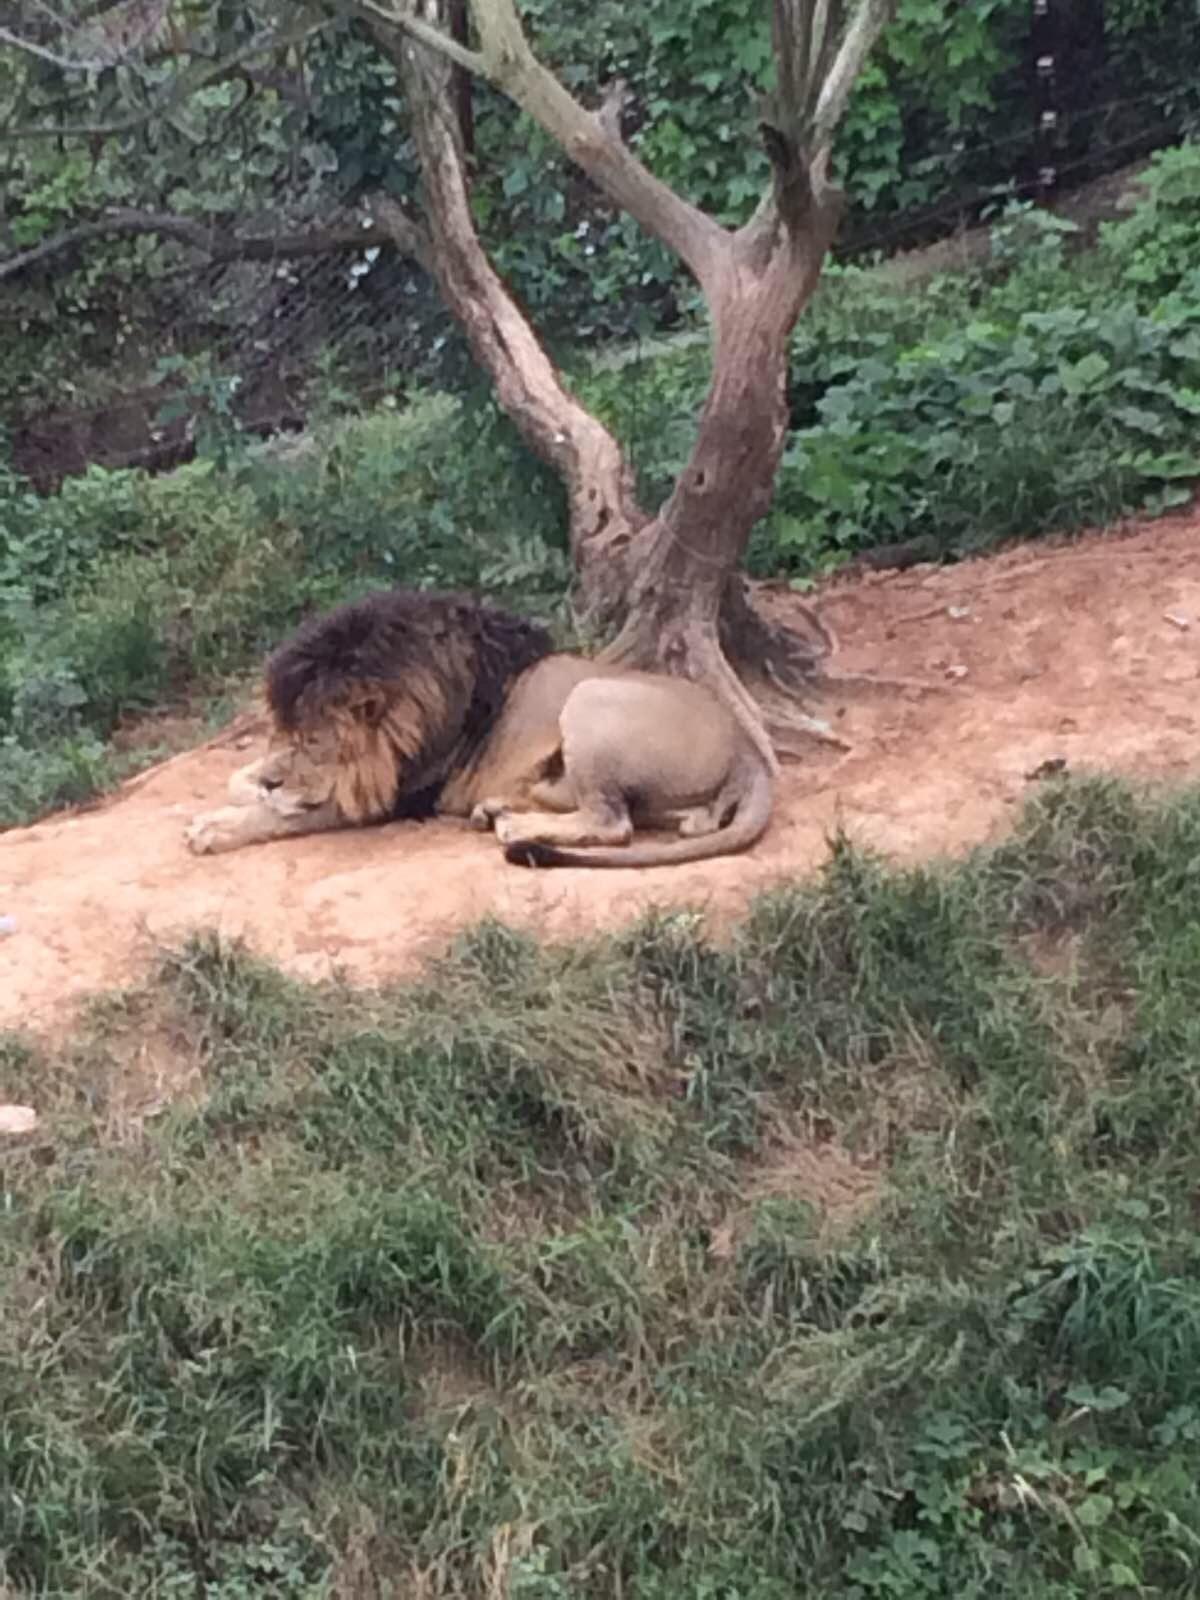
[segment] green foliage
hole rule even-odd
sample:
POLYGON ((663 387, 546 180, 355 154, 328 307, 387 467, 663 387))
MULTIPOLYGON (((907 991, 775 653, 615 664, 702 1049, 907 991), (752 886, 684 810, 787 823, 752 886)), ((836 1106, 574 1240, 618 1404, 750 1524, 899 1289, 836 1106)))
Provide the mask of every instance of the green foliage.
POLYGON ((269 468, 251 476, 259 511, 297 531, 309 561, 330 572, 361 571, 404 584, 482 585, 500 595, 555 593, 566 578, 564 493, 556 477, 531 456, 491 395, 477 389, 459 400, 442 394, 418 401, 409 412, 383 408, 373 417, 353 419, 317 433, 315 446, 284 472, 269 468))
POLYGON ((282 619, 294 619, 307 594, 320 592, 318 583, 297 571, 297 541, 282 531, 263 527, 253 494, 204 462, 152 479, 141 472, 106 473, 96 468, 49 500, 18 493, 5 503, 16 514, 0 522, 0 558, 14 577, 0 599, 0 733, 8 756, 0 772, 0 821, 15 822, 53 802, 85 797, 87 783, 113 774, 100 743, 125 717, 169 702, 194 686, 212 685, 272 639, 282 619))
POLYGON ((1147 196, 1128 219, 1102 226, 1102 249, 1118 282, 1135 294, 1140 305, 1152 307, 1159 299, 1183 289, 1196 264, 1200 235, 1200 143, 1189 143, 1157 152, 1142 177, 1147 196))
POLYGON ((1027 37, 1029 11, 1020 0, 982 0, 970 6, 946 7, 933 0, 902 0, 856 90, 837 144, 837 169, 854 211, 877 217, 953 204, 955 197, 967 203, 977 192, 1004 185, 1013 173, 1029 108, 1023 97, 1005 91, 1027 37))
POLYGON ((0 1577, 19 1592, 351 1593, 556 1596, 829 1597, 1190 1595, 1200 1543, 1200 1260, 1194 1234, 1197 975, 1194 910, 1200 791, 1152 802, 1110 782, 1047 785, 1008 844, 953 866, 892 872, 839 841, 819 882, 777 891, 719 948, 691 915, 656 915, 619 938, 550 950, 493 923, 467 935, 422 984, 364 996, 294 983, 235 948, 200 939, 172 956, 151 986, 100 1004, 86 1032, 51 1049, 0 1039, 0 1096, 40 1105, 42 1143, 6 1149, 0 1175, 0 1577), (150 1033, 203 1071, 203 1092, 141 1129, 115 1115, 132 1043, 150 1033), (1054 979, 1029 964, 1041 938, 1073 934, 1073 970, 1054 979))
MULTIPOLYGON (((176 5, 172 13, 187 49, 96 74, 58 72, 20 52, 0 49, 0 100, 17 108, 20 127, 116 127, 108 137, 7 138, 0 159, 6 203, 0 250, 34 247, 60 230, 122 207, 175 213, 230 231, 238 218, 275 214, 286 230, 382 187, 412 203, 418 186, 406 111, 390 65, 359 24, 342 15, 282 49, 271 38, 296 18, 279 0, 246 0, 239 6, 176 5), (216 73, 160 116, 141 118, 182 77, 212 75, 214 63, 240 52, 247 72, 216 73)), ((1026 0, 978 0, 950 7, 933 0, 900 0, 892 23, 856 89, 835 153, 850 205, 843 247, 894 231, 898 220, 935 210, 943 222, 1003 195, 1029 169, 1034 119, 1025 67, 1031 17, 1026 0)), ((768 177, 754 109, 774 75, 768 9, 728 0, 652 0, 636 8, 611 0, 530 0, 521 11, 540 54, 588 105, 618 76, 631 90, 628 142, 659 176, 728 224, 747 219, 768 177)), ((473 206, 500 268, 551 337, 600 338, 676 321, 695 298, 676 261, 604 201, 557 149, 501 96, 477 84, 473 206)), ((20 282, 6 355, 5 384, 24 412, 41 396, 85 395, 114 362, 142 376, 166 343, 177 352, 171 286, 185 258, 176 242, 147 237, 91 241, 83 256, 54 257, 45 282, 20 282)), ((1083 158, 1109 165, 1150 141, 1173 138, 1197 115, 1200 41, 1193 0, 1128 1, 1106 8, 1107 65, 1090 86, 1090 102, 1068 109, 1062 160, 1068 171, 1083 158)), ((238 334, 217 316, 193 340, 238 334)), ((422 329, 426 348, 445 335, 422 329)))
MULTIPOLYGON (((1130 218, 1110 228, 1098 252, 1069 255, 1071 225, 1026 207, 1013 207, 996 231, 992 266, 984 273, 947 274, 909 295, 872 271, 833 268, 795 333, 791 406, 795 424, 780 469, 772 511, 753 537, 749 562, 759 574, 810 576, 865 548, 925 535, 933 552, 954 555, 978 551, 1002 539, 1102 523, 1132 509, 1161 510, 1186 501, 1200 470, 1194 427, 1200 407, 1195 380, 1200 351, 1200 203, 1196 192, 1197 147, 1187 146, 1158 156, 1147 174, 1148 199, 1130 218)), ((704 348, 689 345, 588 376, 580 391, 628 445, 647 504, 661 503, 688 457, 709 373, 704 348)))
POLYGON ((1002 539, 1066 526, 1099 525, 1133 508, 1164 509, 1189 498, 1188 481, 1200 477, 1200 456, 1193 446, 1199 401, 1191 384, 1200 350, 1200 312, 1193 288, 1153 317, 1127 306, 1105 309, 1079 304, 974 317, 959 330, 896 352, 881 338, 873 355, 850 362, 817 402, 817 422, 791 435, 770 524, 761 545, 802 569, 826 554, 926 534, 943 553, 967 553, 1002 539))

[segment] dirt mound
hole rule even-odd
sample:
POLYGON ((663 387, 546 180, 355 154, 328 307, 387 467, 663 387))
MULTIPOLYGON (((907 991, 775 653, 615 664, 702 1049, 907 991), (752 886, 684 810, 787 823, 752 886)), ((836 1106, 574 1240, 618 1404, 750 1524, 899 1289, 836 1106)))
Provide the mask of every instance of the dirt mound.
MULTIPOLYGON (((0 1027, 43 1027, 65 1020, 73 999, 139 977, 159 947, 200 926, 239 936, 295 974, 373 981, 409 971, 458 929, 489 913, 553 937, 618 925, 652 903, 687 903, 728 918, 762 888, 820 863, 835 827, 899 860, 954 852, 1000 834, 1029 789, 1029 775, 1047 761, 1150 778, 1178 779, 1200 771, 1200 512, 1137 528, 936 570, 835 581, 816 598, 840 641, 837 669, 935 682, 939 690, 835 695, 822 709, 854 748, 820 754, 784 773, 776 821, 764 841, 746 857, 634 873, 530 872, 504 865, 493 843, 456 823, 426 823, 282 842, 217 858, 193 859, 182 845, 183 827, 193 812, 222 804, 228 775, 247 757, 244 735, 174 758, 94 809, 0 836, 0 913, 14 920, 16 930, 0 941, 0 1027)), ((765 591, 764 604, 786 614, 787 592, 765 591)))

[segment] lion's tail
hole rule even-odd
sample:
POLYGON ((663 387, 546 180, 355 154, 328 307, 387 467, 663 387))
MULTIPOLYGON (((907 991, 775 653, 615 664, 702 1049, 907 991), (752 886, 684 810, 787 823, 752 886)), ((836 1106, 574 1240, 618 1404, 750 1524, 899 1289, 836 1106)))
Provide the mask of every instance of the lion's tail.
POLYGON ((505 848, 505 859, 512 864, 531 866, 565 866, 615 868, 634 868, 683 864, 741 852, 756 843, 769 825, 773 804, 772 781, 764 763, 756 759, 750 781, 729 824, 709 834, 691 838, 610 848, 604 847, 569 849, 533 842, 512 841, 505 848))

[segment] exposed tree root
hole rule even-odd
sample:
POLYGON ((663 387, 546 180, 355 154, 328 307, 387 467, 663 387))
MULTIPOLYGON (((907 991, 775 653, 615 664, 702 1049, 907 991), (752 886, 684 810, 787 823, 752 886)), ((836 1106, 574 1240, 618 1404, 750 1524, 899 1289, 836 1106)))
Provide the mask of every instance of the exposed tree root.
POLYGON ((795 606, 803 629, 769 620, 751 605, 744 584, 738 581, 727 589, 721 620, 721 640, 725 653, 754 702, 757 716, 777 759, 799 759, 811 754, 814 743, 846 752, 852 747, 834 732, 827 720, 812 714, 809 706, 825 678, 824 662, 836 650, 836 637, 812 607, 797 602, 795 606))
POLYGON ((830 670, 825 664, 838 645, 834 634, 812 606, 794 603, 800 627, 767 619, 751 605, 744 584, 737 578, 726 587, 718 630, 696 594, 684 595, 677 610, 664 614, 666 607, 637 609, 627 613, 617 638, 601 653, 601 660, 630 667, 674 673, 707 683, 732 710, 775 774, 781 761, 811 758, 815 747, 849 753, 854 745, 836 732, 821 709, 874 699, 881 695, 946 693, 951 686, 939 682, 830 670))
POLYGON ((851 743, 835 732, 827 719, 809 714, 797 705, 791 696, 784 698, 771 694, 756 696, 769 735, 780 759, 801 759, 811 753, 813 744, 848 752, 853 748, 851 743))
POLYGON ((837 638, 812 606, 796 601, 792 607, 803 626, 803 631, 790 620, 786 625, 770 620, 752 605, 744 581, 736 577, 727 584, 722 600, 720 623, 721 644, 728 658, 749 677, 764 675, 783 693, 804 694, 823 670, 822 665, 837 649, 837 638))
POLYGON ((950 685, 904 678, 826 671, 817 671, 807 681, 802 692, 775 680, 775 674, 767 669, 760 684, 751 673, 748 684, 756 698, 769 735, 780 759, 802 759, 811 755, 813 743, 849 753, 855 746, 835 732, 827 719, 815 713, 822 705, 835 704, 839 709, 848 704, 904 693, 945 693, 950 685))
POLYGON ((843 702, 875 699, 882 695, 894 695, 898 693, 938 694, 951 693, 955 685, 935 681, 870 674, 833 672, 823 672, 814 678, 810 691, 815 698, 840 698, 843 702))

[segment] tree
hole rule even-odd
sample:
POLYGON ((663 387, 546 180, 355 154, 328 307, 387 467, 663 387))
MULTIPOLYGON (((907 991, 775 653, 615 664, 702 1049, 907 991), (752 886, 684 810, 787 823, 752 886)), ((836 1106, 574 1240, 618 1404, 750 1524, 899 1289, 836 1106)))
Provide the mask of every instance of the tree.
POLYGON ((772 183, 743 227, 728 231, 656 179, 624 144, 619 130, 623 85, 616 83, 596 110, 587 110, 536 60, 511 0, 470 0, 477 45, 467 49, 408 0, 388 10, 371 0, 350 0, 395 64, 410 108, 423 178, 426 235, 397 205, 380 196, 375 202, 401 247, 421 252, 505 407, 532 448, 558 470, 567 486, 572 550, 584 609, 618 631, 604 655, 613 660, 705 678, 737 711, 765 751, 814 728, 809 717, 780 701, 803 693, 830 641, 818 624, 808 639, 769 625, 750 607, 738 571, 752 528, 768 509, 787 431, 786 382, 790 334, 815 288, 839 219, 842 198, 828 177, 832 138, 856 78, 891 9, 886 0, 862 0, 847 22, 842 0, 773 0, 777 86, 760 108, 760 128, 772 169, 772 183), (614 437, 572 397, 481 247, 473 222, 457 122, 449 113, 455 66, 486 78, 551 135, 595 184, 680 257, 704 293, 712 325, 712 375, 691 456, 666 503, 653 515, 638 504, 629 465, 614 437))
MULTIPOLYGON (((183 0, 126 0, 86 7, 73 30, 56 12, 62 37, 0 35, 0 41, 65 75, 104 72, 113 77, 152 57, 138 84, 138 108, 109 127, 122 129, 177 115, 190 96, 285 61, 337 17, 355 17, 394 67, 405 97, 421 178, 419 207, 381 191, 369 197, 374 223, 429 271, 528 445, 562 476, 580 609, 613 634, 608 658, 704 678, 731 704, 770 759, 814 726, 798 707, 831 643, 814 617, 809 637, 771 626, 751 607, 739 570, 751 530, 769 506, 787 432, 786 379, 791 331, 814 290, 838 224, 842 196, 829 178, 832 141, 856 78, 890 11, 892 0, 770 0, 776 84, 758 107, 759 130, 771 167, 771 183, 744 225, 727 229, 655 177, 621 138, 622 84, 612 83, 594 109, 585 108, 533 54, 513 0, 468 0, 469 28, 459 0, 325 0, 302 7, 266 0, 247 5, 232 39, 214 38, 212 12, 183 0), (691 456, 664 505, 653 511, 639 505, 630 464, 612 434, 576 400, 482 247, 472 211, 463 131, 469 120, 463 73, 486 80, 550 135, 591 182, 678 256, 703 293, 712 326, 712 372, 691 456), (164 75, 163 59, 178 58, 177 72, 164 75)), ((130 212, 130 230, 153 226, 156 215, 130 212)), ((104 126, 75 129, 80 137, 103 137, 104 126)))

